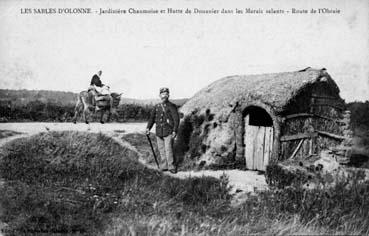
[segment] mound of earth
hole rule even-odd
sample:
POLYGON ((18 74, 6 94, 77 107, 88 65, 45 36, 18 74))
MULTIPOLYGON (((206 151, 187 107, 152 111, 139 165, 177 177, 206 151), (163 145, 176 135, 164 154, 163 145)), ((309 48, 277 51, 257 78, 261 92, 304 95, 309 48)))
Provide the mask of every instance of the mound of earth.
MULTIPOLYGON (((122 141, 127 142, 133 146, 137 151, 140 155, 141 159, 144 163, 149 164, 153 166, 156 166, 155 160, 153 154, 150 144, 145 134, 139 133, 130 133, 122 136, 122 141)), ((162 162, 165 161, 160 159, 159 151, 157 147, 156 140, 156 136, 152 133, 149 135, 156 155, 159 162, 160 163, 164 163, 162 162)))
MULTIPOLYGON (((83 233, 87 235, 102 233, 110 223, 111 219, 117 216, 126 219, 151 215, 159 215, 165 217, 173 217, 186 208, 190 209, 187 214, 193 215, 218 205, 228 207, 230 198, 227 182, 208 177, 198 178, 191 178, 184 180, 172 178, 145 166, 138 161, 139 153, 131 145, 116 142, 113 138, 100 134, 81 132, 62 131, 41 133, 30 137, 17 139, 7 143, 2 147, 0 155, 0 194, 0 222, 6 223, 5 232, 12 234, 25 233, 83 233)), ((132 141, 135 137, 126 137, 132 141)), ((223 207, 219 211, 224 212, 223 207)))
POLYGON ((118 192, 125 186, 121 184, 133 181, 138 177, 155 178, 155 174, 137 161, 139 156, 135 151, 120 145, 110 138, 100 134, 96 134, 80 132, 51 132, 43 133, 26 138, 17 139, 5 144, 0 155, 0 176, 4 181, 0 191, 3 195, 0 200, 0 206, 3 210, 0 220, 9 224, 8 230, 14 230, 32 232, 84 232, 95 229, 101 225, 104 219, 103 214, 112 212, 120 197, 118 192))

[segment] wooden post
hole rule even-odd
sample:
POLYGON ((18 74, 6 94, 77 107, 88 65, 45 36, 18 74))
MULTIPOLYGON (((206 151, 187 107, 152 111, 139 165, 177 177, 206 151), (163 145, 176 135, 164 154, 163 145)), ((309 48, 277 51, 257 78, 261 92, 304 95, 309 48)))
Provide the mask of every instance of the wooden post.
POLYGON ((256 132, 257 130, 256 137, 254 143, 254 169, 261 170, 263 169, 263 164, 264 160, 263 155, 264 157, 264 149, 265 131, 265 127, 261 126, 257 126, 256 132))
POLYGON ((244 130, 245 128, 244 135, 244 142, 245 146, 244 147, 244 156, 247 170, 252 168, 252 162, 250 162, 250 158, 249 156, 253 154, 249 152, 251 143, 249 139, 251 130, 249 128, 249 114, 245 116, 244 123, 244 130))
POLYGON ((301 139, 298 145, 291 156, 290 155, 290 159, 293 159, 296 155, 301 147, 304 141, 304 139, 301 139))
MULTIPOLYGON (((314 144, 317 139, 315 138, 317 137, 311 137, 309 140, 309 155, 312 155, 314 151, 314 144)), ((314 133, 315 131, 315 129, 313 125, 313 121, 311 117, 310 119, 310 124, 308 133, 309 132, 314 133)), ((311 102, 310 113, 314 113, 314 109, 315 99, 313 96, 311 99, 311 102)))
MULTIPOLYGON (((316 141, 316 137, 311 137, 309 140, 309 155, 313 155, 314 153, 314 144, 316 141)), ((313 122, 311 119, 311 123, 309 128, 309 132, 314 133, 315 131, 314 127, 312 122, 313 122)))
POLYGON ((313 114, 314 112, 315 98, 313 97, 311 98, 310 107, 310 113, 313 114))

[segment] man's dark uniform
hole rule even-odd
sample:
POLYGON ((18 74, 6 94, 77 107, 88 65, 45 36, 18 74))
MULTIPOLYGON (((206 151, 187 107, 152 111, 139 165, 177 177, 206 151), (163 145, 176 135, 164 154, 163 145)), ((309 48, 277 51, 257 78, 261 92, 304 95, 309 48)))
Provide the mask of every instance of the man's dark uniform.
POLYGON ((177 106, 169 101, 167 101, 167 102, 163 104, 163 103, 156 104, 151 112, 149 121, 147 127, 149 129, 151 129, 154 123, 156 124, 156 136, 160 137, 162 138, 172 134, 173 132, 177 133, 178 129, 179 121, 179 116, 177 108, 177 106))

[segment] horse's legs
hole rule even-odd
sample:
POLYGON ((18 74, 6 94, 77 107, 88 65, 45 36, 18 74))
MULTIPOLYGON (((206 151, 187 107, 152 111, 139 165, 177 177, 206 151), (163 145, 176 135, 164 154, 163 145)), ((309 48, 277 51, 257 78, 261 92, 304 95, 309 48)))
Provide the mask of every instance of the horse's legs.
POLYGON ((107 108, 108 114, 107 118, 107 122, 110 122, 111 114, 112 116, 113 102, 113 98, 110 94, 109 96, 109 107, 107 108))
POLYGON ((76 124, 78 115, 79 113, 78 109, 75 109, 74 115, 72 119, 72 121, 75 125, 76 124))
POLYGON ((83 106, 83 119, 84 119, 86 124, 90 123, 89 122, 88 120, 89 116, 89 105, 87 101, 86 102, 86 97, 81 97, 81 100, 80 100, 83 106))
POLYGON ((100 123, 103 124, 104 124, 103 118, 104 114, 104 110, 102 109, 98 112, 100 112, 100 123))
POLYGON ((79 116, 80 112, 81 108, 80 110, 80 105, 81 105, 79 100, 78 100, 74 110, 74 115, 72 119, 73 123, 76 124, 78 116, 79 116))
POLYGON ((110 108, 108 109, 107 122, 110 122, 111 114, 111 109, 110 108))
POLYGON ((116 119, 117 122, 119 117, 119 116, 116 110, 117 109, 112 108, 114 109, 109 109, 109 111, 107 121, 108 123, 112 118, 116 119))
POLYGON ((86 124, 89 124, 88 117, 89 119, 89 112, 88 108, 85 108, 83 112, 83 117, 85 121, 86 124))

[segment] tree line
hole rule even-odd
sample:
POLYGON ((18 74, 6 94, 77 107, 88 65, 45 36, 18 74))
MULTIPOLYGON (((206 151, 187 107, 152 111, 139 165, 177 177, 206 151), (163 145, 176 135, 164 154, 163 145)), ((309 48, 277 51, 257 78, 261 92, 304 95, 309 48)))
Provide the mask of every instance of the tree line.
POLYGON ((369 101, 364 101, 366 102, 352 102, 347 104, 347 108, 351 111, 351 125, 353 128, 357 128, 368 129, 369 131, 369 101))
MULTIPOLYGON (((12 103, 12 100, 0 100, 0 121, 3 122, 49 122, 71 122, 74 112, 74 103, 67 103, 63 104, 62 102, 42 99, 29 101, 26 103, 12 103)), ((117 122, 136 121, 144 121, 149 120, 150 112, 153 106, 152 104, 137 104, 134 103, 130 104, 119 104, 117 111, 119 115, 117 120, 117 122)), ((362 128, 369 129, 369 101, 364 102, 352 102, 347 104, 347 109, 351 111, 351 124, 353 128, 362 128)), ((91 116, 97 121, 98 117, 91 116)))
MULTIPOLYGON (((0 103, 0 121, 3 122, 71 122, 74 115, 74 104, 63 104, 58 102, 35 100, 23 105, 14 105, 7 103, 0 103)), ((117 109, 118 117, 113 120, 117 122, 138 121, 145 121, 149 119, 150 113, 153 105, 134 104, 120 104, 117 109)), ((98 118, 99 114, 95 114, 90 117, 95 121, 98 121, 99 117, 98 118)))
MULTIPOLYGON (((78 95, 77 93, 60 91, 38 90, 20 90, 0 89, 0 122, 71 122, 74 115, 74 109, 78 95)), ((117 110, 119 116, 112 120, 117 122, 138 121, 145 121, 149 119, 150 112, 154 104, 160 100, 147 99, 145 100, 125 98, 122 98, 117 110)), ((175 99, 171 101, 180 107, 182 105, 188 100, 186 99, 175 99)), ((99 120, 99 113, 91 116, 94 122, 99 120)))
MULTIPOLYGON (((59 91, 37 90, 14 90, 0 89, 0 122, 21 122, 25 121, 36 122, 71 122, 74 112, 75 101, 76 101, 78 95, 76 93, 59 91)), ((116 121, 118 122, 133 121, 144 121, 148 120, 153 104, 148 101, 141 103, 133 99, 123 99, 117 110, 119 115, 116 121)), ((357 128, 369 130, 369 101, 361 102, 354 102, 346 103, 346 109, 351 110, 351 125, 353 129, 357 128)), ((179 107, 185 103, 188 99, 178 99, 172 101, 179 107)), ((98 117, 94 117, 98 122, 98 117)))

